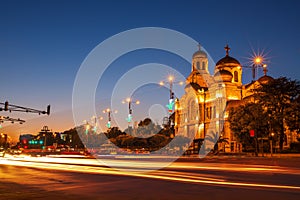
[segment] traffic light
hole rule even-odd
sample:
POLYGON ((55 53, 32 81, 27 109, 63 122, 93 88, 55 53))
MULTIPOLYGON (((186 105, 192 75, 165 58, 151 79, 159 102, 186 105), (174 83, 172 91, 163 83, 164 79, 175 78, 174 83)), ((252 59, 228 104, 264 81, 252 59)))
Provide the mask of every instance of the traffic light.
POLYGON ((171 95, 171 99, 174 99, 174 92, 172 92, 171 95))
POLYGON ((50 115, 50 105, 48 105, 47 108, 47 115, 50 115))
POLYGON ((111 122, 109 120, 106 125, 108 127, 106 128, 111 128, 111 122))
POLYGON ((96 134, 97 130, 97 128, 96 124, 93 128, 93 130, 96 134))
POLYGON ((169 113, 171 114, 173 112, 174 100, 175 99, 169 99, 169 104, 165 106, 169 107, 168 108, 169 113))
POLYGON ((9 104, 8 101, 6 101, 4 107, 4 111, 8 111, 9 104))
POLYGON ((132 120, 132 115, 130 114, 128 114, 128 117, 126 119, 129 124, 132 120))

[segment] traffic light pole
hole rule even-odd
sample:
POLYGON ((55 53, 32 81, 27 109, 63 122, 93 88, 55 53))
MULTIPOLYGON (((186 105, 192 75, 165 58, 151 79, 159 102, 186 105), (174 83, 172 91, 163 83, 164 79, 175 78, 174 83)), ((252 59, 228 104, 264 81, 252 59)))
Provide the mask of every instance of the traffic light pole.
POLYGON ((51 115, 50 114, 50 105, 48 105, 46 111, 39 110, 31 108, 9 104, 9 102, 7 101, 3 103, 1 102, 0 101, 0 105, 2 105, 5 107, 0 107, 0 111, 6 111, 13 112, 11 111, 18 112, 35 113, 40 114, 38 115, 43 114, 51 115))

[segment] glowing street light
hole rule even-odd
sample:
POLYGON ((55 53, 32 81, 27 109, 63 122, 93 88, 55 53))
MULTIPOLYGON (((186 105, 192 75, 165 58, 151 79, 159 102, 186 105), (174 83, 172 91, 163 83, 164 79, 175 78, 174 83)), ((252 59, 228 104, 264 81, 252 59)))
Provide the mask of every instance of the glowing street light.
POLYGON ((262 57, 258 56, 254 58, 254 63, 258 65, 260 65, 262 63, 263 59, 262 57))
POLYGON ((83 122, 85 126, 85 134, 88 134, 90 127, 90 126, 87 120, 84 120, 83 122))
POLYGON ((165 84, 169 84, 170 97, 169 98, 169 103, 166 105, 168 109, 169 115, 171 115, 173 111, 174 104, 175 102, 174 103, 174 98, 173 85, 176 84, 182 85, 185 83, 182 81, 174 81, 174 76, 170 75, 168 78, 168 81, 161 81, 160 80, 159 85, 164 86, 165 84))
MULTIPOLYGON (((103 110, 103 113, 108 113, 108 121, 106 125, 109 130, 111 127, 111 116, 112 110, 110 108, 106 108, 108 109, 103 110)), ((112 112, 116 113, 119 111, 116 110, 112 112)))
POLYGON ((138 104, 136 105, 140 104, 140 101, 138 100, 132 100, 131 98, 127 98, 127 99, 122 101, 123 104, 128 103, 128 112, 129 110, 128 115, 128 117, 126 119, 128 123, 131 123, 132 119, 132 104, 138 104))
POLYGON ((267 64, 264 63, 264 59, 265 60, 263 56, 259 55, 254 57, 253 57, 251 61, 252 63, 252 65, 250 66, 239 66, 239 70, 241 68, 251 68, 252 70, 252 81, 255 81, 256 77, 256 69, 259 68, 263 68, 264 75, 266 76, 268 70, 267 68, 267 64))

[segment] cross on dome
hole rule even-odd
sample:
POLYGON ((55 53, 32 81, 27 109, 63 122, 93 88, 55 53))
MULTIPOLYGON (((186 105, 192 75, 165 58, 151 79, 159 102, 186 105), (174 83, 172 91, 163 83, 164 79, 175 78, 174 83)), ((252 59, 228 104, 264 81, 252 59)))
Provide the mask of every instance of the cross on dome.
POLYGON ((224 48, 226 52, 226 56, 229 56, 229 52, 230 48, 228 45, 228 43, 224 48))
POLYGON ((199 49, 200 52, 201 50, 201 46, 199 42, 198 45, 197 45, 199 49))

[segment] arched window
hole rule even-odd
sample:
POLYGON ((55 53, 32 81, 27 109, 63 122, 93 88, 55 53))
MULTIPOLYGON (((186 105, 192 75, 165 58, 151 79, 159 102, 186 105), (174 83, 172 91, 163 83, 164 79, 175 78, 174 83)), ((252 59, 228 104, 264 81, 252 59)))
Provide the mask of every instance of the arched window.
POLYGON ((234 73, 234 82, 238 82, 238 72, 236 70, 234 73))
POLYGON ((197 65, 197 69, 200 70, 200 62, 199 61, 195 64, 197 65))
POLYGON ((205 62, 203 60, 202 65, 202 70, 205 70, 206 68, 205 62))
POLYGON ((196 116, 195 110, 196 112, 196 105, 194 100, 192 100, 190 101, 189 112, 189 118, 190 120, 194 120, 196 118, 195 114, 196 116))

